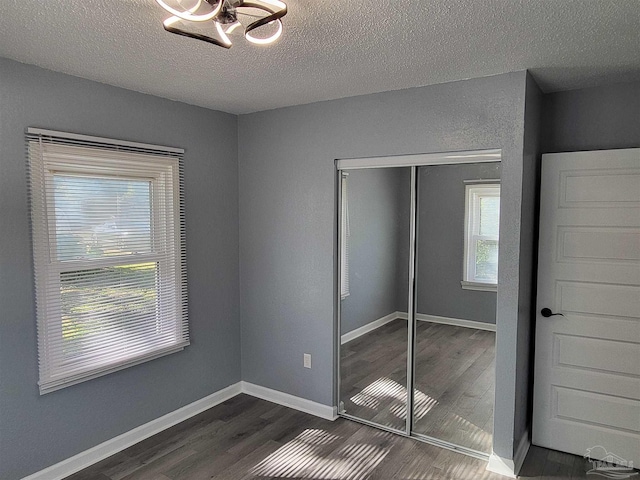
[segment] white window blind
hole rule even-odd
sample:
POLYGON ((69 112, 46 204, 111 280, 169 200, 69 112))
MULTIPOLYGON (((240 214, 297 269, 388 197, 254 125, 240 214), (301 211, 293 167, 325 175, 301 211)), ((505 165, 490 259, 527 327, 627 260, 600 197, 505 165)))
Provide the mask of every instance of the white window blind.
POLYGON ((498 262, 499 229, 500 207, 500 185, 496 183, 489 184, 474 184, 466 185, 465 232, 465 257, 462 287, 466 288, 495 290, 497 284, 498 262), (494 288, 483 288, 491 285, 494 288))
POLYGON ((140 147, 74 135, 29 133, 27 139, 30 179, 30 194, 38 329, 40 388, 42 394, 183 349, 189 343, 188 328, 181 154, 151 146, 140 147))
POLYGON ((340 250, 341 254, 340 275, 340 285, 341 299, 346 298, 349 294, 349 236, 350 238, 349 221, 348 194, 348 173, 341 172, 341 241, 340 250))

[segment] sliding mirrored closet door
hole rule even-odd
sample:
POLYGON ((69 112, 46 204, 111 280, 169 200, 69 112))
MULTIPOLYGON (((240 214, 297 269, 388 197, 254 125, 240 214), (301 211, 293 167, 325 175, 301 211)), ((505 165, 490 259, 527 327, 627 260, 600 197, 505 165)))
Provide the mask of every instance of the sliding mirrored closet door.
POLYGON ((409 250, 408 232, 411 209, 409 184, 410 168, 398 168, 350 170, 342 174, 342 222, 342 256, 340 357, 341 375, 341 412, 388 428, 405 431, 407 416, 407 349, 408 329, 406 317, 407 305, 409 250))
POLYGON ((495 330, 500 200, 500 162, 444 165, 430 165, 417 167, 417 228, 415 281, 416 319, 414 357, 414 387, 413 432, 490 455, 492 443, 495 366, 495 330))
POLYGON ((345 417, 485 459, 491 453, 494 403, 495 322, 498 258, 500 198, 500 150, 346 160, 337 161, 339 184, 339 349, 339 413, 345 417))

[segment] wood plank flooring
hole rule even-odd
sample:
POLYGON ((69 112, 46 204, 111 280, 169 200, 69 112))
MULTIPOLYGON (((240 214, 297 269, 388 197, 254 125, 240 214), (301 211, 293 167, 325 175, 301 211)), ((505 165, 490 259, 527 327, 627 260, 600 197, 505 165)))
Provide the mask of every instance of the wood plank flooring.
MULTIPOLYGON (((495 332, 420 321, 417 326, 416 343, 415 408, 414 431, 479 451, 490 453, 492 442, 495 363, 495 332)), ((407 320, 396 320, 341 346, 341 397, 346 413, 392 428, 404 430, 406 415, 406 366, 407 320)))
POLYGON ((341 378, 340 382, 341 398, 345 412, 356 417, 399 430, 404 430, 406 419, 406 400, 407 322, 403 320, 395 320, 340 346, 340 356, 341 378))
MULTIPOLYGON (((158 434, 67 478, 66 480, 248 480, 255 479, 364 480, 426 480, 430 479, 483 480, 502 480, 506 478, 486 471, 485 462, 343 419, 332 422, 245 395, 241 395, 158 434)), ((521 478, 536 480, 585 479, 590 466, 584 459, 570 455, 533 447, 526 459, 521 478)))

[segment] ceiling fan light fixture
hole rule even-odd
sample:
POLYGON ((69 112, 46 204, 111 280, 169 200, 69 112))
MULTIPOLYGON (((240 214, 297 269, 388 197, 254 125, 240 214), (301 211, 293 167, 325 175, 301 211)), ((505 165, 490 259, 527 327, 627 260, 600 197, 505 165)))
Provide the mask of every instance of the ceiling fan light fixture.
POLYGON ((271 44, 281 37, 283 32, 283 25, 281 19, 287 12, 287 7, 285 3, 279 0, 155 0, 161 7, 172 15, 163 22, 164 29, 172 33, 196 39, 231 49, 232 43, 229 35, 239 27, 244 27, 244 37, 248 42, 259 45, 271 44), (276 31, 272 35, 263 38, 250 33, 266 25, 276 25, 276 31), (245 26, 240 19, 251 17, 256 18, 245 26), (256 15, 259 11, 264 15, 256 15))

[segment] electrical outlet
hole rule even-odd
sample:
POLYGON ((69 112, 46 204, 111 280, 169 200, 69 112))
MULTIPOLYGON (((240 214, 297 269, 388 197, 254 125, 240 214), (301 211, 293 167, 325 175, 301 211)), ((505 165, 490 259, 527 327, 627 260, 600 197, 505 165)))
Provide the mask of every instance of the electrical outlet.
POLYGON ((304 354, 304 367, 310 369, 311 367, 311 354, 304 354))

